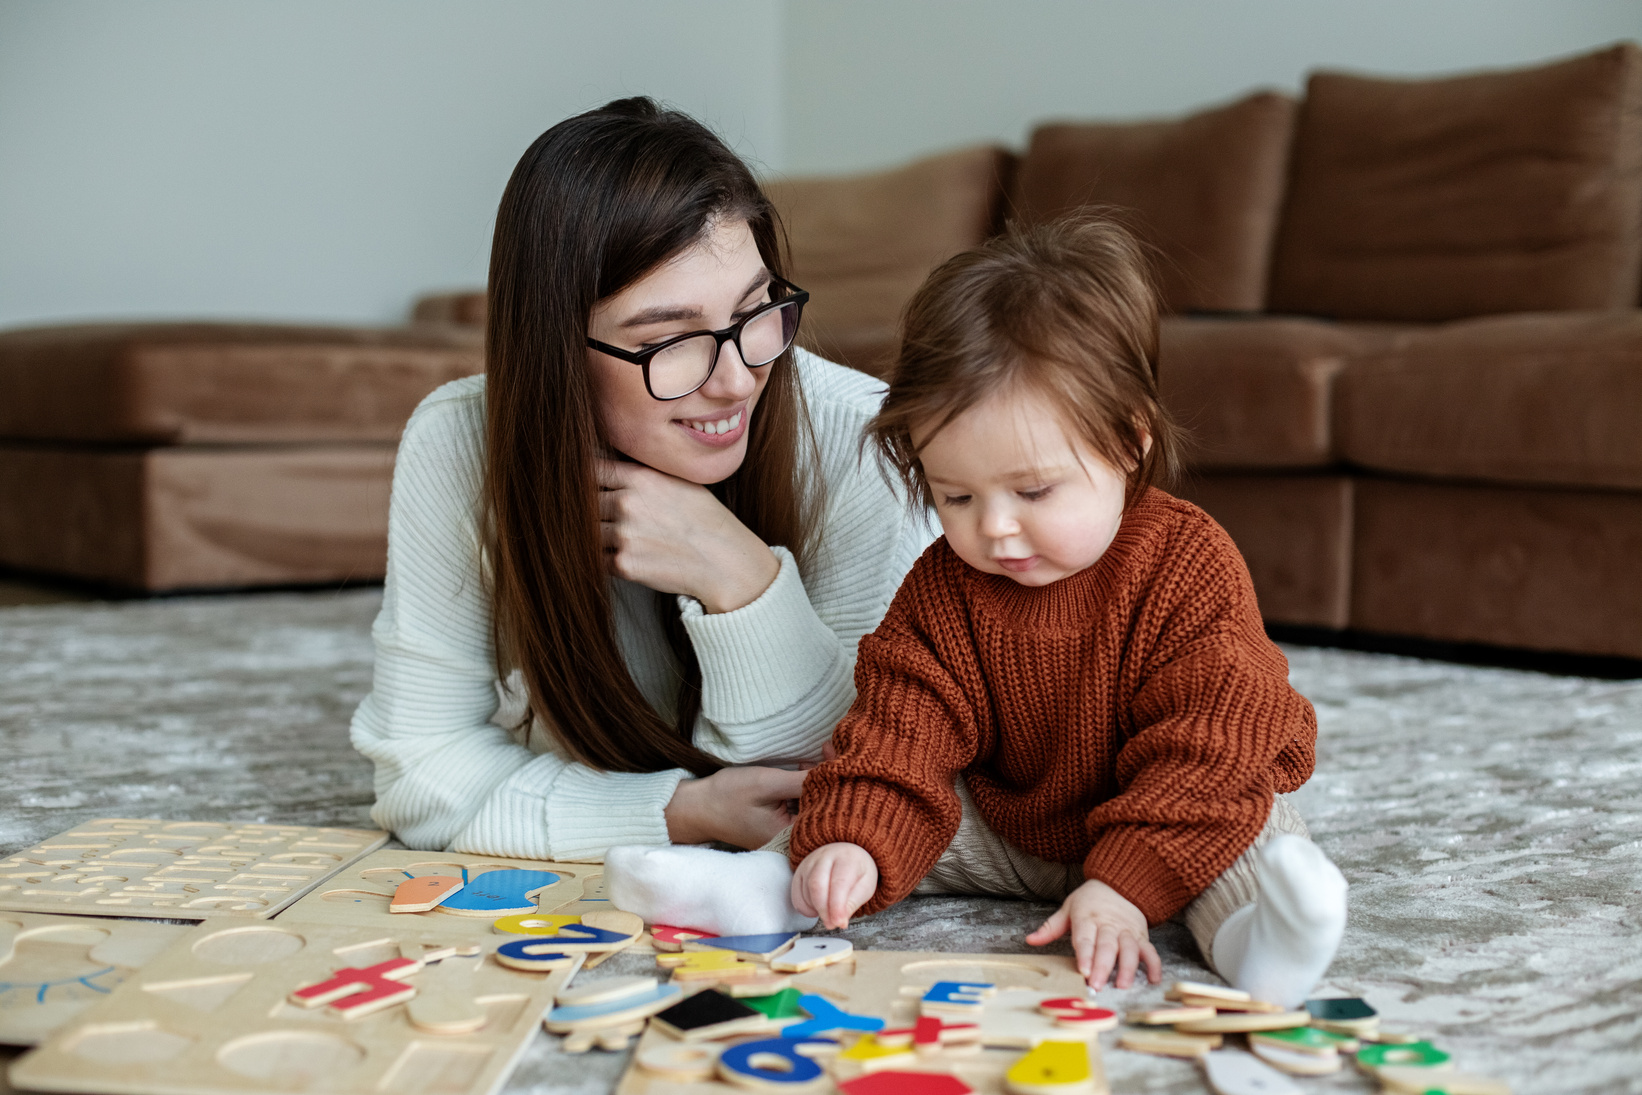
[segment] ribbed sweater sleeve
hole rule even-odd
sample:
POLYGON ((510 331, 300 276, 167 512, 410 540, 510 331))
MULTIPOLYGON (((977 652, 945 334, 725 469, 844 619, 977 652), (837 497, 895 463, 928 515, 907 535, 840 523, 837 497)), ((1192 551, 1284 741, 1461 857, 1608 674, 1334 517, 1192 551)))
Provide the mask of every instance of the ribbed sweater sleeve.
MULTIPOLYGON (((413 416, 401 440, 390 509, 388 570, 382 610, 372 630, 377 653, 373 688, 354 715, 351 740, 376 766, 375 820, 411 847, 563 860, 599 859, 612 844, 666 844, 665 808, 685 771, 606 774, 566 760, 551 748, 535 753, 492 719, 498 708, 489 605, 481 575, 477 519, 483 451, 483 377, 449 383, 428 397, 413 416)), ((778 547, 779 576, 758 600, 733 612, 709 616, 686 604, 685 626, 703 669, 703 711, 695 729, 698 746, 730 764, 812 757, 854 697, 852 674, 857 642, 882 616, 907 566, 932 536, 871 465, 857 460, 861 427, 877 407, 883 389, 873 379, 803 354, 798 362, 811 402, 829 502, 815 562, 801 574, 790 552, 778 547)), ((654 704, 668 703, 677 674, 653 611, 617 617, 618 635, 634 680, 654 704)))
POLYGON ((870 852, 879 870, 879 887, 861 913, 875 912, 906 897, 928 871, 957 832, 961 813, 953 781, 976 757, 979 731, 966 689, 945 669, 920 625, 929 601, 940 597, 939 583, 927 554, 909 574, 879 629, 862 640, 855 673, 857 699, 832 736, 838 758, 815 767, 806 779, 789 851, 794 861, 830 842, 854 842, 870 852))

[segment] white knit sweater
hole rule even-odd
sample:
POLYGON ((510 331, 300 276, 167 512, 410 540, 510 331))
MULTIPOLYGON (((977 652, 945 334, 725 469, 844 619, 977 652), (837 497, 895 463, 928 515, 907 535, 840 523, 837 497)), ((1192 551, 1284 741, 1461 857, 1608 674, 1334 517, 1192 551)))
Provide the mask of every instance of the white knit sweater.
MULTIPOLYGON (((560 860, 599 860, 610 845, 668 843, 664 812, 685 769, 639 774, 600 772, 560 756, 539 727, 520 738, 508 730, 523 710, 516 673, 507 685, 496 680, 489 605, 481 578, 477 523, 484 442, 484 377, 447 383, 422 401, 403 433, 393 482, 384 606, 372 629, 376 653, 373 689, 352 718, 352 742, 376 766, 374 820, 413 848, 560 860)), ((887 484, 870 454, 858 457, 862 428, 881 402, 883 387, 869 377, 801 352, 795 357, 816 429, 828 495, 824 531, 807 573, 800 574, 789 551, 778 546, 779 574, 758 600, 732 612, 708 615, 694 599, 680 598, 685 628, 701 665, 703 694, 694 742, 729 765, 818 758, 820 747, 854 699, 853 668, 858 639, 878 624, 901 580, 934 534, 887 484)), ((662 632, 651 589, 612 578, 618 643, 640 692, 667 720, 675 717, 676 662, 662 632)))

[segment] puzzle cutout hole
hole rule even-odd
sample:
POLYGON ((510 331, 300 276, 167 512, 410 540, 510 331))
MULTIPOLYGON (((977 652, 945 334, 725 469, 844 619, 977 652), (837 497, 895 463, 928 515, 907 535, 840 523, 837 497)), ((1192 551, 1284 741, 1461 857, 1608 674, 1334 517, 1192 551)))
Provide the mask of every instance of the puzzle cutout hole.
POLYGON ((73 1056, 105 1064, 145 1064, 169 1060, 180 1054, 193 1043, 193 1038, 162 1028, 155 1021, 87 1026, 68 1047, 73 1056))
POLYGON ((382 1085, 382 1090, 393 1092, 397 1095, 458 1095, 469 1090, 480 1075, 491 1051, 489 1047, 442 1045, 426 1042, 417 1042, 410 1046, 393 1065, 382 1085))
POLYGON ((259 965, 286 959, 300 952, 306 945, 305 939, 295 932, 269 926, 248 926, 220 931, 195 942, 192 949, 194 956, 202 960, 225 966, 259 965))
POLYGON ((237 994, 252 977, 250 972, 220 977, 143 985, 144 991, 206 1013, 214 1012, 237 994))
POLYGON ((217 1058, 222 1066, 241 1076, 288 1088, 310 1088, 336 1074, 359 1064, 366 1055, 363 1049, 349 1040, 328 1032, 308 1031, 274 1031, 251 1035, 228 1043, 219 1050, 217 1058))

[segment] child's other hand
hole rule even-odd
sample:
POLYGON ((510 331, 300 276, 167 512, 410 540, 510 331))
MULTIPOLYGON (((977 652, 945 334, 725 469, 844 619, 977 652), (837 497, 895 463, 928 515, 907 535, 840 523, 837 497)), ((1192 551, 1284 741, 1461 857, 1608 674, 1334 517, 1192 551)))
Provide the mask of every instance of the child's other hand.
POLYGON ((807 855, 794 872, 791 891, 792 903, 802 915, 819 917, 825 929, 847 928, 850 916, 874 894, 878 885, 878 872, 872 856, 862 847, 852 843, 836 842, 824 845, 807 855))
POLYGON ((1091 988, 1103 988, 1111 974, 1116 988, 1130 988, 1138 967, 1143 961, 1149 981, 1155 985, 1161 981, 1161 963, 1155 947, 1150 943, 1145 915, 1132 903, 1105 883, 1090 879, 1071 894, 1044 924, 1025 938, 1030 945, 1041 946, 1058 939, 1070 929, 1077 967, 1091 988))

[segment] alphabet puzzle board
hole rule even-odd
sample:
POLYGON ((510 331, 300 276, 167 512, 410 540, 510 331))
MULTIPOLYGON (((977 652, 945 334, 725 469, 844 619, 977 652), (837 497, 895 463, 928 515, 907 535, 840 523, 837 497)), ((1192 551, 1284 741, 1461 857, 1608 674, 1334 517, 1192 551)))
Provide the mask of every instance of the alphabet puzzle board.
MULTIPOLYGON (((850 1013, 885 1019, 890 1028, 912 1026, 919 1014, 919 995, 937 982, 990 983, 998 988, 977 1017, 960 1020, 980 1023, 990 1039, 998 1032, 1015 1047, 954 1050, 910 1058, 893 1066, 897 1070, 951 1074, 982 1095, 1004 1092, 1003 1075, 1038 1040, 1088 1041, 1093 1091, 1108 1091, 1096 1037, 1055 1026, 1055 1020, 1038 1012, 1037 1003, 1046 997, 1085 997, 1085 984, 1068 956, 973 954, 855 950, 850 959, 795 976, 792 986, 806 993, 816 993, 850 1013)), ((636 1063, 649 1047, 679 1044, 652 1024, 638 1042, 634 1059, 616 1088, 616 1095, 745 1095, 745 1090, 719 1080, 681 1082, 644 1069, 636 1063)))
POLYGON ((385 843, 389 834, 379 831, 260 824, 126 819, 99 819, 76 827, 0 861, 0 910, 187 919, 218 917, 267 918, 278 912, 327 877, 385 843))
POLYGON ((127 919, 96 919, 46 914, 0 914, 0 1044, 33 1045, 73 1017, 104 998, 137 969, 189 932, 192 926, 127 919))
MULTIPOLYGON (((466 885, 491 872, 523 872, 518 883, 510 886, 506 875, 489 879, 486 886, 496 892, 513 894, 525 904, 534 903, 540 912, 574 915, 613 907, 604 893, 603 864, 548 862, 460 853, 383 850, 368 855, 293 904, 281 918, 398 930, 411 921, 435 930, 489 933, 492 918, 457 917, 438 908, 422 913, 390 913, 388 906, 396 888, 407 879, 435 875, 460 877, 466 885), (558 876, 552 883, 543 880, 542 873, 558 876)), ((637 954, 649 951, 647 934, 628 950, 637 954)))
POLYGON ((197 928, 11 1067, 10 1081, 21 1089, 139 1095, 286 1095, 293 1091, 323 1091, 330 1095, 487 1095, 501 1085, 559 989, 581 967, 580 959, 546 973, 526 973, 497 964, 490 955, 505 937, 431 931, 420 921, 387 933, 372 928, 306 923, 229 924, 213 920, 197 928), (343 968, 363 968, 401 958, 405 948, 475 945, 483 949, 479 958, 450 957, 402 979, 446 1011, 480 1010, 483 1024, 467 1033, 432 1034, 411 1025, 413 999, 349 1020, 328 1007, 300 1008, 286 999, 294 989, 326 980, 343 968))

